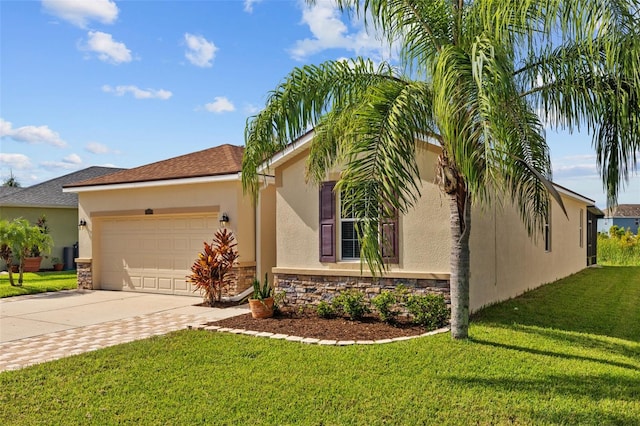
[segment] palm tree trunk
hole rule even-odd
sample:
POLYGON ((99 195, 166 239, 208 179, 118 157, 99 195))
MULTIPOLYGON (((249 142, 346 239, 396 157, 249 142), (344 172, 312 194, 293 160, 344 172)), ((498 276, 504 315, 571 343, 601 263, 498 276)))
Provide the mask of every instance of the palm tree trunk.
POLYGON ((450 260, 450 285, 451 307, 451 335, 453 339, 464 339, 468 337, 469 318, 470 264, 469 238, 470 234, 470 202, 466 190, 459 190, 455 193, 449 194, 450 214, 450 219, 452 242, 450 260))

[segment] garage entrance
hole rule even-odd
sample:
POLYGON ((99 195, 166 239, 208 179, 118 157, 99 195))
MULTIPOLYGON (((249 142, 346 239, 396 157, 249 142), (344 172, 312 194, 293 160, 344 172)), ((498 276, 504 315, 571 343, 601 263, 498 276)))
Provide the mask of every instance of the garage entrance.
POLYGON ((181 295, 200 296, 198 292, 194 293, 192 287, 185 279, 198 253, 202 251, 204 241, 210 242, 217 228, 217 214, 198 214, 196 215, 179 215, 108 218, 100 219, 99 254, 99 284, 101 289, 160 293, 181 295))

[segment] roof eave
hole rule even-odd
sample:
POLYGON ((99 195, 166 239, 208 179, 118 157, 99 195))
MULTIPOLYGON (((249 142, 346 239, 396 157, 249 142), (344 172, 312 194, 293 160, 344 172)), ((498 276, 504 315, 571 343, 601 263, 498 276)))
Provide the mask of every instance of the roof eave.
POLYGON ((241 175, 240 171, 236 173, 210 176, 186 178, 167 179, 148 181, 102 184, 90 185, 74 187, 64 187, 63 192, 77 193, 127 189, 145 188, 165 186, 173 186, 193 184, 240 181, 241 175))

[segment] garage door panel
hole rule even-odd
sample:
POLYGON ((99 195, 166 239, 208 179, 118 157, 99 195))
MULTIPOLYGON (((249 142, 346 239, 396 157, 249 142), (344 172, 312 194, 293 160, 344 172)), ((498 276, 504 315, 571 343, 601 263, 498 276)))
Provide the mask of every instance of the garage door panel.
POLYGON ((110 218, 102 220, 99 257, 100 267, 100 284, 104 289, 138 291, 181 294, 195 296, 200 294, 192 292, 192 285, 186 282, 185 277, 189 274, 191 266, 202 249, 203 240, 210 242, 217 228, 217 217, 213 214, 196 216, 180 216, 132 218, 110 218))

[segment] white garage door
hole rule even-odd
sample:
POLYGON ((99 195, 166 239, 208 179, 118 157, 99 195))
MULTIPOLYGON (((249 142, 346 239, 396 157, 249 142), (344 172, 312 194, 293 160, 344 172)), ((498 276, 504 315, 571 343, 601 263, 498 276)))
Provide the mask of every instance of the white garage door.
POLYGON ((161 216, 146 216, 139 218, 108 218, 101 221, 99 261, 100 265, 100 288, 111 290, 122 290, 200 296, 199 292, 194 293, 192 285, 186 282, 185 277, 190 273, 190 269, 198 254, 203 248, 204 240, 210 243, 217 228, 217 218, 215 214, 201 215, 161 216))

